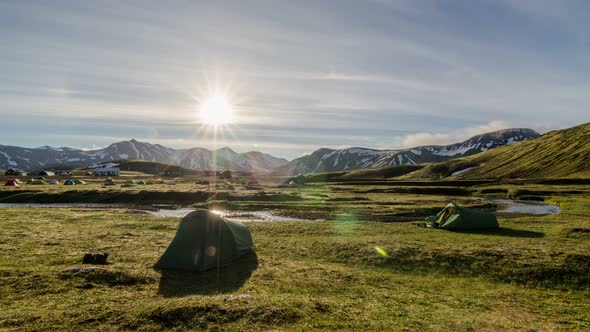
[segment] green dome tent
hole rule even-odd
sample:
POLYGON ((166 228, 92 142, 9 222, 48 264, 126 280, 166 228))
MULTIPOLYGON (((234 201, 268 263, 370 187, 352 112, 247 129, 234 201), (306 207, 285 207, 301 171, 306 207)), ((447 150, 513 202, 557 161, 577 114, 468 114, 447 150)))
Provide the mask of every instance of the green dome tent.
POLYGON ((84 185, 87 183, 83 181, 84 180, 78 179, 77 178, 73 180, 76 185, 84 185))
POLYGON ((135 181, 131 179, 129 179, 125 181, 125 184, 135 184, 135 181))
POLYGON ((172 242, 158 261, 154 267, 158 269, 170 269, 200 271, 204 271, 228 264, 235 258, 251 253, 253 249, 252 237, 249 230, 245 225, 225 219, 206 210, 196 210, 183 218, 178 227, 177 232, 172 242))
POLYGON ((74 185, 76 184, 74 180, 70 179, 69 179, 65 181, 64 184, 65 185, 74 185))
POLYGON ((27 181, 27 184, 36 185, 46 185, 47 183, 46 181, 38 179, 33 179, 35 180, 31 180, 27 181))
POLYGON ((426 218, 427 225, 437 228, 453 230, 465 230, 484 229, 499 228, 496 216, 493 214, 481 211, 476 209, 472 209, 461 207, 453 203, 448 205, 436 215, 426 218))

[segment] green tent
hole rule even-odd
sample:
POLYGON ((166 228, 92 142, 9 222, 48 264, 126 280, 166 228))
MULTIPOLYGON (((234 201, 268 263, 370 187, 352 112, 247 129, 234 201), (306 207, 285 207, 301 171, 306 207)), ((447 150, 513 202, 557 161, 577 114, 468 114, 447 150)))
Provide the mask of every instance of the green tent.
POLYGON ((46 181, 38 179, 33 179, 35 180, 31 180, 27 181, 27 184, 36 185, 45 185, 47 184, 46 181))
POLYGON ((481 211, 476 209, 472 209, 461 207, 453 203, 448 205, 436 215, 426 218, 427 224, 431 227, 453 230, 465 230, 484 229, 499 228, 496 216, 493 214, 481 211))
POLYGON ((131 179, 129 179, 125 181, 125 184, 135 184, 135 181, 131 179))
POLYGON ((252 238, 249 230, 245 225, 225 219, 206 210, 200 209, 190 213, 181 220, 174 239, 154 267, 158 269, 170 269, 200 271, 204 271, 228 264, 234 259, 252 252, 253 248, 252 238))
POLYGON ((87 183, 82 180, 77 178, 73 180, 76 185, 84 185, 87 183))

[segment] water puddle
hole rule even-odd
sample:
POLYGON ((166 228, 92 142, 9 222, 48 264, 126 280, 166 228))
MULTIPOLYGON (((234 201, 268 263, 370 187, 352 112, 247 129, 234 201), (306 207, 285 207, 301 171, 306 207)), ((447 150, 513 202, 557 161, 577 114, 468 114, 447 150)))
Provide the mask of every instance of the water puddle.
MULTIPOLYGON (((51 203, 47 204, 33 203, 0 203, 0 208, 62 208, 113 209, 128 209, 132 211, 138 211, 159 217, 172 217, 181 218, 194 211, 194 208, 182 207, 175 208, 174 206, 155 205, 148 207, 144 207, 127 204, 104 204, 82 203, 51 203)), ((241 222, 273 222, 296 221, 311 221, 308 219, 304 219, 292 217, 288 217, 280 216, 270 211, 225 211, 213 210, 212 212, 217 214, 229 220, 241 222)))
POLYGON ((518 201, 506 199, 493 199, 481 198, 482 200, 496 204, 497 208, 496 212, 500 214, 518 214, 541 215, 555 214, 560 212, 560 207, 555 205, 548 204, 542 201, 518 201))

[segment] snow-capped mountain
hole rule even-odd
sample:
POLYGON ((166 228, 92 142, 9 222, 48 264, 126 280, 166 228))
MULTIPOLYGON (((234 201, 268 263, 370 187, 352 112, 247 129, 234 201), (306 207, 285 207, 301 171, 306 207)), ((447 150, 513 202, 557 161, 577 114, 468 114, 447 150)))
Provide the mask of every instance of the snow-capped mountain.
POLYGON ((292 175, 349 170, 355 169, 370 168, 443 161, 454 158, 476 154, 500 146, 536 137, 540 135, 531 129, 517 128, 513 129, 506 129, 474 136, 463 142, 444 146, 423 146, 400 150, 378 150, 355 147, 337 150, 324 148, 317 150, 311 154, 295 159, 288 164, 277 169, 276 173, 292 175))
POLYGON ((65 147, 58 148, 47 146, 35 148, 28 148, 0 145, 0 169, 16 168, 30 170, 48 168, 60 165, 72 165, 89 166, 116 160, 129 159, 135 159, 172 164, 188 168, 200 170, 216 170, 227 169, 239 171, 267 171, 288 164, 287 160, 256 151, 242 153, 238 153, 228 148, 222 148, 214 151, 202 148, 182 149, 173 149, 157 144, 136 141, 132 140, 114 143, 105 148, 87 151, 65 147))

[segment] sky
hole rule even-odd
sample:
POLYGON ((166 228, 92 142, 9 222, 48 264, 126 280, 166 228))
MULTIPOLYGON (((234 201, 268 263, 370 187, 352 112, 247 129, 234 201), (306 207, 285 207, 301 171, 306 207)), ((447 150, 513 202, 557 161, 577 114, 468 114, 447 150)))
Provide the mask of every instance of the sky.
POLYGON ((543 132, 588 122, 590 98, 590 1, 517 0, 439 0, 338 0, 134 1, 112 0, 92 1, 0 0, 0 144, 33 147, 47 145, 93 149, 131 138, 176 148, 228 146, 239 152, 258 150, 291 159, 323 147, 340 148, 353 146, 388 149, 457 142, 475 134, 510 127, 527 127, 543 132), (215 128, 202 123, 198 108, 210 95, 222 92, 234 107, 232 123, 215 128))

